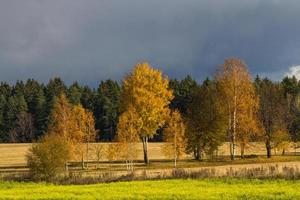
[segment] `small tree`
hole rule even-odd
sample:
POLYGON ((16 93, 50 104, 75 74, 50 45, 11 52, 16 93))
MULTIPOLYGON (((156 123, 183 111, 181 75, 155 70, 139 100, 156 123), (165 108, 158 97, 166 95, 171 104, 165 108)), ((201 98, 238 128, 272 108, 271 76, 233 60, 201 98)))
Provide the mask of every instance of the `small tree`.
MULTIPOLYGON (((290 141, 291 140, 289 134, 287 130, 279 130, 275 132, 273 138, 273 147, 275 150, 276 151, 280 151, 280 150, 282 151, 282 155, 284 155, 287 148, 289 147, 290 141)), ((276 152, 275 153, 276 155, 276 152)))
POLYGON ((80 136, 78 137, 76 129, 76 123, 74 119, 74 116, 73 107, 69 102, 65 95, 63 94, 58 97, 55 97, 52 111, 51 111, 49 127, 48 128, 48 132, 50 132, 64 137, 69 141, 75 141, 82 137, 80 136))
POLYGON ((40 180, 53 180, 59 176, 60 174, 64 172, 65 166, 67 162, 71 157, 71 151, 70 153, 69 143, 65 139, 65 138, 54 134, 50 134, 41 139, 39 143, 33 144, 29 151, 27 155, 27 161, 30 171, 32 178, 40 180))
POLYGON ((70 148, 72 155, 72 159, 78 160, 82 160, 82 166, 84 169, 84 147, 83 143, 87 141, 87 149, 89 142, 94 140, 95 136, 94 121, 92 114, 88 111, 84 109, 81 105, 74 106, 70 104, 65 95, 63 94, 55 99, 53 109, 51 115, 51 122, 49 126, 48 132, 64 137, 70 145, 71 144, 70 148))
POLYGON ((165 128, 163 134, 164 132, 163 138, 166 143, 163 146, 163 151, 165 155, 169 156, 171 155, 174 159, 174 166, 176 169, 177 165, 177 161, 184 153, 186 146, 185 130, 185 126, 180 114, 178 110, 176 110, 171 112, 170 117, 167 122, 167 127, 165 128))
POLYGON ((134 160, 136 160, 138 155, 138 151, 137 144, 133 142, 119 142, 118 145, 118 154, 120 158, 120 159, 125 160, 126 166, 127 171, 132 173, 134 170, 134 163, 133 165, 134 160))
POLYGON ((99 131, 96 131, 95 128, 95 122, 94 118, 93 113, 87 110, 85 110, 85 116, 86 114, 85 123, 85 128, 84 141, 86 144, 86 160, 89 161, 89 144, 90 142, 94 142, 97 134, 99 135, 99 131))
MULTIPOLYGON (((84 167, 84 152, 86 153, 86 158, 85 158, 88 162, 89 156, 89 143, 96 140, 95 139, 96 133, 95 129, 94 120, 93 114, 89 111, 85 110, 81 105, 76 105, 78 106, 74 106, 72 112, 74 113, 75 129, 75 133, 74 135, 76 136, 75 140, 77 143, 77 148, 76 148, 79 155, 81 155, 82 167, 83 169, 84 167), (85 146, 81 144, 84 142, 86 143, 86 151, 84 151, 84 147, 85 146)), ((88 164, 86 164, 87 169, 88 168, 88 164)))
MULTIPOLYGON (((108 147, 106 151, 106 157, 107 159, 110 163, 111 164, 118 159, 119 151, 118 143, 110 143, 109 142, 108 147)), ((110 167, 111 169, 111 166, 110 167)))
POLYGON ((103 159, 105 156, 105 150, 104 145, 100 144, 95 144, 93 150, 94 154, 94 158, 97 162, 97 169, 99 169, 99 164, 102 158, 103 159))
POLYGON ((121 115, 119 119, 119 121, 117 129, 117 138, 116 138, 119 143, 121 157, 126 161, 127 168, 129 171, 133 171, 133 161, 136 159, 137 155, 137 144, 136 144, 139 140, 139 133, 141 129, 143 121, 138 117, 138 114, 133 106, 129 106, 127 110, 123 113, 121 115))

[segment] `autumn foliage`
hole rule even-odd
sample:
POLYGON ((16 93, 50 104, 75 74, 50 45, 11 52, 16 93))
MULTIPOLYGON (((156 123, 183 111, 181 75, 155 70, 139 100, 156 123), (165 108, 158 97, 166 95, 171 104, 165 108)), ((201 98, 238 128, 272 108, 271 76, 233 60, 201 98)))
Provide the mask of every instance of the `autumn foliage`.
POLYGON ((46 135, 39 143, 33 144, 29 151, 27 155, 27 162, 30 169, 30 173, 33 179, 44 180, 53 180, 65 171, 66 163, 71 159, 71 155, 69 143, 66 142, 63 137, 54 135, 46 135))
POLYGON ((137 120, 142 122, 140 128, 139 132, 139 136, 142 140, 144 153, 144 159, 145 163, 149 163, 148 152, 148 140, 155 135, 157 130, 164 125, 169 113, 169 109, 168 106, 173 98, 172 90, 169 90, 169 82, 168 78, 163 76, 161 71, 151 68, 148 63, 141 63, 136 65, 133 69, 132 73, 125 77, 122 87, 121 104, 121 111, 124 112, 130 108, 133 107, 137 113, 136 117, 138 118, 137 120))
POLYGON ((164 142, 163 149, 164 154, 174 159, 174 166, 175 168, 177 164, 177 160, 185 153, 186 147, 186 134, 185 136, 186 131, 186 127, 184 122, 179 111, 177 110, 176 110, 171 112, 169 117, 166 123, 166 128, 164 128, 163 134, 163 138, 164 142))
POLYGON ((127 167, 130 171, 133 171, 133 162, 137 157, 137 144, 140 140, 140 136, 139 134, 141 130, 142 126, 142 121, 135 109, 134 107, 130 106, 126 111, 122 113, 119 119, 119 121, 117 129, 117 141, 119 144, 120 157, 124 160, 126 161, 127 167))
MULTIPOLYGON (((162 150, 165 155, 173 159, 175 168, 182 155, 193 154, 195 159, 199 160, 217 155, 219 146, 225 142, 229 142, 231 159, 235 160, 237 147, 239 145, 241 158, 245 157, 246 146, 253 141, 265 141, 267 157, 271 157, 271 149, 284 153, 291 140, 297 141, 300 128, 298 116, 300 112, 299 99, 297 95, 297 80, 287 78, 281 83, 274 83, 266 79, 260 80, 258 76, 254 82, 244 61, 236 58, 231 58, 224 61, 218 70, 213 80, 206 79, 200 86, 189 75, 181 81, 168 79, 161 71, 153 68, 147 63, 138 63, 124 79, 120 88, 117 82, 109 80, 100 84, 97 93, 87 87, 81 88, 76 82, 68 89, 57 79, 52 80, 47 87, 46 92, 48 105, 44 105, 43 90, 36 90, 39 96, 33 96, 39 107, 35 108, 37 112, 44 106, 48 116, 26 113, 27 106, 24 96, 16 95, 7 102, 11 109, 5 118, 0 118, 0 126, 4 119, 14 128, 8 128, 10 140, 25 142, 32 139, 37 131, 32 127, 47 123, 44 134, 30 150, 27 158, 33 176, 46 179, 53 177, 62 172, 69 161, 82 161, 82 168, 87 168, 89 159, 96 159, 98 169, 100 160, 104 158, 112 162, 121 160, 125 161, 128 171, 133 172, 134 162, 137 158, 139 141, 142 145, 145 164, 149 164, 148 142, 157 135, 164 141, 162 150), (102 138, 96 127, 101 127, 104 132, 108 134, 111 142, 108 149, 95 148, 96 155, 92 158, 89 154, 90 143, 102 138), (36 121, 35 117, 41 117, 42 121, 36 121), (14 112, 16 108, 20 108, 18 112, 14 112)), ((0 95, 0 110, 5 103, 6 99, 0 95)), ((30 109, 34 104, 28 104, 30 109)))
POLYGON ((27 158, 28 164, 34 177, 48 178, 57 176, 66 166, 67 162, 71 160, 81 160, 83 163, 83 142, 87 143, 94 140, 95 135, 94 122, 92 114, 81 106, 77 105, 74 106, 69 103, 64 93, 55 100, 51 118, 51 123, 49 127, 48 132, 38 143, 34 144, 30 150, 27 158))
POLYGON ((223 100, 223 107, 224 107, 228 125, 227 126, 228 136, 231 147, 230 149, 231 159, 234 159, 236 154, 235 150, 236 148, 237 142, 240 142, 243 146, 249 141, 250 135, 254 133, 257 129, 258 125, 257 118, 258 102, 258 98, 255 91, 255 88, 252 82, 251 77, 248 71, 247 66, 242 60, 233 58, 231 59, 227 59, 221 67, 216 77, 217 82, 218 86, 219 92, 223 100))

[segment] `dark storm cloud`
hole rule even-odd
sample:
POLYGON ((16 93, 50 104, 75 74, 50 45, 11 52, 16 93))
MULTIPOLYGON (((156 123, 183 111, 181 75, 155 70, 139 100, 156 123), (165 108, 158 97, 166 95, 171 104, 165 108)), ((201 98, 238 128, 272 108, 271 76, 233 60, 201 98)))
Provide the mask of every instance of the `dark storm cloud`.
POLYGON ((17 79, 35 78, 45 82, 51 77, 60 76, 69 83, 73 80, 78 80, 83 83, 94 84, 103 79, 111 78, 119 80, 137 62, 148 61, 155 67, 162 69, 171 77, 181 78, 187 74, 192 74, 196 79, 200 80, 214 73, 215 69, 226 57, 239 57, 246 60, 252 74, 259 74, 268 76, 274 79, 279 79, 288 71, 290 66, 300 64, 300 30, 299 19, 300 1, 260 0, 224 0, 220 1, 208 0, 144 0, 14 0, 2 0, 0 4, 0 79, 11 82, 17 79))

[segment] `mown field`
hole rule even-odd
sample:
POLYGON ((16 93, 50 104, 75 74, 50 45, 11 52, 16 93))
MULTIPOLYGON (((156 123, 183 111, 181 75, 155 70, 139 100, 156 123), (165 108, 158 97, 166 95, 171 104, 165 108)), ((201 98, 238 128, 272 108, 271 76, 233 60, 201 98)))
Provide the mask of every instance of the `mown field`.
MULTIPOLYGON (((24 144, 0 144, 0 167, 9 166, 22 166, 26 165, 26 155, 29 148, 32 144, 28 144, 22 143, 24 144)), ((162 153, 161 148, 163 143, 149 143, 149 156, 150 160, 162 160, 169 159, 162 153)), ((260 143, 251 143, 247 146, 245 154, 250 155, 254 154, 257 155, 265 155, 265 146, 262 142, 260 143)), ((98 146, 102 146, 104 151, 108 148, 109 143, 95 143, 90 145, 90 151, 89 156, 90 154, 89 160, 96 160, 95 155, 95 148, 98 146)), ((227 143, 224 143, 219 149, 218 156, 229 156, 229 147, 227 143)), ((137 160, 143 160, 142 148, 142 144, 138 144, 138 155, 137 160)), ((300 149, 294 149, 291 143, 290 148, 286 149, 286 154, 293 154, 300 149)), ((190 159, 193 157, 190 155, 185 155, 182 159, 190 159)), ((100 160, 106 160, 105 156, 104 154, 100 160)), ((237 146, 237 155, 239 155, 239 146, 237 146)), ((275 154, 275 152, 272 153, 275 154)))
MULTIPOLYGON (((216 158, 216 154, 213 159, 207 159, 200 162, 193 160, 192 155, 184 155, 181 160, 177 164, 177 168, 192 168, 228 165, 262 163, 274 163, 283 162, 300 161, 300 157, 297 149, 294 149, 292 143, 286 151, 287 156, 281 156, 279 152, 277 156, 273 156, 271 159, 267 159, 265 155, 265 147, 263 143, 252 143, 247 146, 246 155, 257 155, 255 156, 251 156, 244 159, 237 158, 235 161, 231 161, 228 155, 228 150, 229 148, 227 142, 220 147, 216 158)), ((85 166, 89 166, 83 170, 81 163, 77 162, 74 164, 70 163, 69 170, 73 172, 75 171, 85 175, 92 176, 114 171, 115 172, 126 172, 126 166, 122 160, 118 160, 111 162, 107 162, 106 153, 105 153, 109 147, 109 143, 94 143, 89 145, 89 162, 85 166), (99 147, 103 148, 100 163, 95 162, 97 161, 95 149, 99 147)), ((10 175, 23 174, 29 171, 26 162, 26 155, 28 150, 32 144, 0 144, 0 177, 10 175)), ((138 156, 134 166, 135 171, 148 170, 155 169, 153 170, 172 169, 174 165, 173 161, 162 153, 161 148, 164 143, 149 143, 149 149, 150 165, 144 165, 143 163, 142 144, 138 144, 138 156)), ((237 148, 237 153, 239 152, 239 148, 237 148)))
POLYGON ((251 199, 255 200, 260 199, 300 199, 300 181, 274 180, 257 180, 235 179, 211 179, 209 180, 171 180, 149 181, 123 182, 89 185, 55 185, 43 183, 27 183, 5 182, 0 182, 0 199, 251 199))

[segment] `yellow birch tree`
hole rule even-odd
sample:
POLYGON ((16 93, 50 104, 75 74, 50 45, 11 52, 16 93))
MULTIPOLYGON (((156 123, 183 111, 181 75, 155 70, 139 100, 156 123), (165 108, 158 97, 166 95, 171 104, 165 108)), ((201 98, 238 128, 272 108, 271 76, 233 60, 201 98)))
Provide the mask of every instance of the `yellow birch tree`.
POLYGON ((251 132, 250 130, 255 126, 257 122, 253 116, 257 112, 258 106, 258 98, 256 97, 254 85, 252 83, 251 77, 248 71, 247 66, 242 60, 234 58, 225 60, 221 67, 216 77, 217 82, 219 91, 222 96, 223 102, 226 109, 226 116, 228 123, 228 137, 230 144, 230 151, 231 159, 234 160, 235 156, 236 143, 240 140, 244 143, 248 137, 245 136, 251 132), (247 126, 251 124, 251 128, 247 126))
POLYGON ((126 111, 130 106, 134 107, 137 113, 137 117, 142 121, 142 125, 140 129, 139 135, 142 141, 143 146, 144 160, 146 164, 149 164, 148 151, 148 140, 153 137, 158 129, 164 125, 166 120, 169 113, 169 109, 168 106, 173 98, 172 91, 168 89, 169 87, 169 82, 168 78, 163 76, 161 71, 151 68, 148 63, 140 63, 135 66, 131 74, 130 74, 124 79, 122 87, 121 108, 122 112, 126 111))

